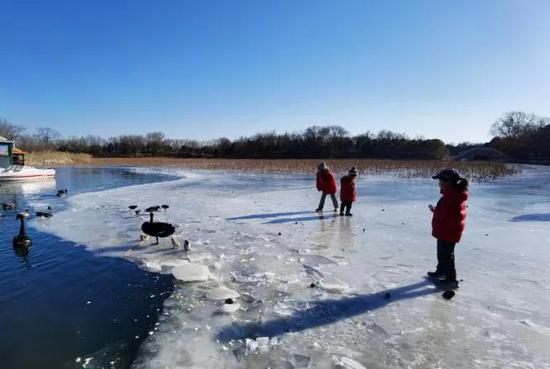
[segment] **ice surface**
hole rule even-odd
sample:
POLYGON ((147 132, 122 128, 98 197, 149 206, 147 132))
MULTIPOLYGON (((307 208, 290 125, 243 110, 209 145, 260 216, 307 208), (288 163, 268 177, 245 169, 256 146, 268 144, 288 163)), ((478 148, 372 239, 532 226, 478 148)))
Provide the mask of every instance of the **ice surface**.
POLYGON ((328 291, 337 292, 342 292, 346 291, 349 287, 350 286, 346 283, 342 281, 335 278, 325 277, 326 278, 321 278, 318 283, 319 287, 328 291))
POLYGON ((346 357, 334 357, 335 364, 339 367, 345 369, 366 369, 365 367, 356 361, 350 358, 346 357))
POLYGON ((326 211, 322 217, 314 212, 319 197, 312 178, 180 171, 181 180, 74 195, 58 201, 66 201, 67 208, 48 221, 30 222, 34 226, 84 245, 97 254, 128 258, 145 268, 186 280, 199 271, 201 282, 187 283, 178 281, 171 297, 167 299, 156 332, 146 339, 134 364, 135 368, 450 368, 550 368, 550 293, 550 226, 544 214, 550 214, 550 169, 542 167, 526 167, 521 176, 472 186, 466 233, 456 249, 458 276, 464 279, 455 297, 447 302, 423 275, 435 267, 435 240, 430 237, 430 214, 426 205, 436 203, 439 196, 434 180, 406 180, 387 177, 358 178, 358 197, 351 220, 326 211), (190 240, 193 250, 173 249, 169 239, 162 239, 159 246, 151 246, 152 240, 140 241, 140 226, 148 215, 134 216, 126 207, 137 203, 141 208, 168 203, 170 209, 158 212, 155 219, 177 225, 176 238, 190 240), (238 293, 237 303, 229 304, 208 298, 221 286, 238 293), (270 343, 259 350, 258 337, 267 337, 270 343), (256 344, 255 350, 247 350, 247 341, 256 344), (224 314, 224 309, 232 309, 231 314, 224 314))
POLYGON ((237 312, 241 307, 242 306, 238 303, 235 302, 231 304, 224 303, 220 308, 219 311, 222 313, 227 314, 231 314, 237 312))
POLYGON ((239 293, 235 291, 228 288, 221 286, 223 287, 219 287, 211 289, 208 293, 208 298, 212 300, 219 300, 234 299, 239 297, 239 293))
POLYGON ((207 266, 205 265, 189 263, 184 263, 178 266, 177 266, 172 269, 172 273, 175 278, 183 282, 193 282, 204 281, 208 280, 209 275, 209 271, 207 266))

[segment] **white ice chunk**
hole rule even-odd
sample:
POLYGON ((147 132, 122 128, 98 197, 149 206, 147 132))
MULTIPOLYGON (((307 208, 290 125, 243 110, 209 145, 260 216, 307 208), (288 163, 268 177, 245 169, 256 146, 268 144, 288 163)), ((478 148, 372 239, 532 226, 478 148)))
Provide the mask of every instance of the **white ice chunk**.
POLYGON ((366 369, 366 367, 354 360, 348 357, 342 356, 334 356, 333 359, 335 364, 337 368, 346 369, 366 369))
POLYGON ((258 343, 253 339, 246 339, 245 344, 246 342, 246 349, 248 353, 252 353, 256 351, 258 348, 258 343))
POLYGON ((197 263, 202 262, 206 260, 208 260, 212 258, 212 254, 207 252, 191 252, 185 257, 192 263, 197 263))
POLYGON ((256 337, 256 342, 257 342, 259 347, 265 347, 269 346, 269 337, 258 337, 257 339, 256 337))
POLYGON ((208 292, 207 297, 212 300, 222 300, 238 298, 239 297, 239 293, 235 291, 225 287, 221 286, 222 287, 218 287, 214 288, 208 292))
POLYGON ((241 306, 241 305, 237 303, 232 303, 234 304, 223 304, 219 310, 221 313, 228 314, 232 314, 239 310, 241 306))
POLYGON ((321 279, 320 279, 318 283, 318 286, 323 289, 327 291, 334 292, 341 292, 346 290, 349 289, 349 285, 346 283, 342 281, 332 277, 325 277, 321 279))
POLYGON ((186 282, 204 281, 208 280, 210 274, 207 266, 200 264, 189 263, 174 268, 172 272, 175 278, 181 281, 186 282))

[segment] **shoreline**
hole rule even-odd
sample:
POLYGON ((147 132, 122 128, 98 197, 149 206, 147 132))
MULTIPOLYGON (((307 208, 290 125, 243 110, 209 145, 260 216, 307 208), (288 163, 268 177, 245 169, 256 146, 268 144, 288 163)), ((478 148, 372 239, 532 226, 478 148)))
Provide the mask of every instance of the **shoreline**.
POLYGON ((136 167, 167 167, 202 170, 213 170, 233 172, 265 174, 314 174, 319 163, 324 160, 336 175, 343 175, 352 167, 356 167, 360 175, 379 175, 390 174, 405 178, 428 178, 441 169, 452 166, 456 168, 467 177, 476 180, 491 180, 516 174, 520 170, 515 166, 502 163, 484 162, 460 162, 440 160, 402 160, 380 159, 220 159, 190 158, 158 157, 126 158, 111 157, 107 158, 92 158, 88 161, 76 163, 65 163, 58 165, 65 167, 69 166, 86 167, 94 166, 99 167, 119 167, 123 166, 136 167))

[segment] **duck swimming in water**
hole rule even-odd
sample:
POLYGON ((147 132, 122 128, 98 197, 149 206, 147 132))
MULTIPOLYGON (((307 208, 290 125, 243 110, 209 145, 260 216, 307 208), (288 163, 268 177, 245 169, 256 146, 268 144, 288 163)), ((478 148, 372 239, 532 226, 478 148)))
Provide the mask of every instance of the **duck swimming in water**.
POLYGON ((15 237, 14 237, 12 242, 14 247, 24 247, 29 248, 32 244, 32 240, 26 235, 25 228, 25 219, 31 215, 27 212, 23 212, 18 214, 17 213, 16 219, 21 221, 20 222, 20 229, 19 234, 15 237))
POLYGON ((38 211, 37 213, 36 211, 36 216, 42 218, 48 218, 46 219, 53 217, 53 214, 50 212, 46 212, 38 211))
POLYGON ((2 203, 2 206, 3 210, 15 210, 16 208, 16 207, 15 203, 2 203))
POLYGON ((62 197, 67 195, 68 193, 68 189, 65 188, 65 189, 58 190, 56 196, 58 197, 62 197))
POLYGON ((150 212, 150 222, 144 222, 141 227, 142 232, 148 235, 152 236, 156 238, 156 243, 153 245, 159 245, 158 237, 163 238, 171 236, 175 232, 175 228, 172 224, 168 223, 158 222, 154 222, 154 216, 153 212, 150 212))

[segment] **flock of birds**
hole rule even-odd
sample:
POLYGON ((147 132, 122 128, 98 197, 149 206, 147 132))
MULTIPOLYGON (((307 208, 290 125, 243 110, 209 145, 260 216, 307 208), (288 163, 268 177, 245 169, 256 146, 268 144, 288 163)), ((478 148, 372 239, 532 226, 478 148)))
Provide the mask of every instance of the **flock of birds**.
MULTIPOLYGON (((149 221, 144 222, 141 226, 143 234, 139 237, 142 241, 154 236, 156 241, 153 245, 159 245, 159 238, 165 238, 173 235, 176 231, 176 227, 170 223, 154 221, 154 213, 162 210, 167 210, 170 206, 163 204, 149 207, 143 210, 144 212, 149 213, 149 221)), ((31 216, 31 210, 28 208, 23 211, 16 214, 16 220, 20 220, 20 230, 18 235, 14 237, 12 242, 14 247, 19 248, 30 248, 32 241, 30 237, 26 234, 25 225, 25 220, 31 216)), ((35 216, 39 218, 48 219, 53 217, 52 207, 48 206, 46 211, 36 211, 35 216)), ((14 202, 4 202, 2 205, 2 211, 13 211, 17 210, 17 204, 14 202)), ((128 208, 137 216, 141 215, 142 210, 136 205, 131 205, 128 208)), ((171 243, 174 250, 182 246, 177 238, 171 237, 171 243)), ((63 197, 69 194, 67 188, 58 190, 55 196, 63 197)), ((189 251, 190 243, 187 239, 183 241, 184 251, 189 251)))
MULTIPOLYGON (((32 239, 26 234, 25 221, 27 218, 31 216, 31 212, 29 208, 28 208, 23 211, 16 214, 16 220, 20 220, 20 229, 19 234, 14 237, 12 241, 14 248, 24 248, 28 249, 32 244, 32 239)), ((49 218, 53 217, 52 209, 49 205, 46 211, 37 211, 35 214, 36 217, 49 219, 49 218)), ((12 211, 17 210, 17 206, 15 202, 3 202, 2 205, 2 211, 12 211)), ((55 196, 60 197, 66 196, 68 192, 67 188, 58 190, 55 196)))

